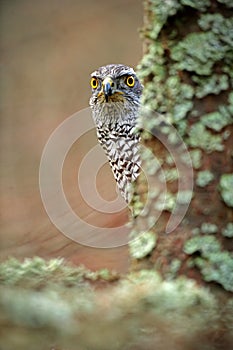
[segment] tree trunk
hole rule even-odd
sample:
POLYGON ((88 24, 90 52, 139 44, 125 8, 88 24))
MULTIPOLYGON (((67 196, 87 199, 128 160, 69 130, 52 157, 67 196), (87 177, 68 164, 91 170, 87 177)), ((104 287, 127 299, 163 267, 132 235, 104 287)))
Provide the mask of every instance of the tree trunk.
POLYGON ((133 260, 132 268, 153 267, 161 272, 166 277, 175 277, 181 274, 195 279, 200 283, 225 291, 233 291, 233 262, 231 254, 233 231, 233 193, 232 154, 233 144, 232 132, 233 100, 232 84, 233 74, 233 14, 231 1, 177 1, 147 0, 145 4, 145 25, 142 31, 145 52, 138 70, 144 84, 143 105, 140 125, 144 147, 142 153, 144 175, 140 177, 136 185, 136 194, 133 206, 137 216, 134 225, 133 235, 139 238, 131 242, 130 249, 133 260))

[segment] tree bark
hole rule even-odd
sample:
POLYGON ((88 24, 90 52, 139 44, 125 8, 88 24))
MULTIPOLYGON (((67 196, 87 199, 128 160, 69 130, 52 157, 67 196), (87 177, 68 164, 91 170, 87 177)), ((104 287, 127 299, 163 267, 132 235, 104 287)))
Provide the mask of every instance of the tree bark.
POLYGON ((184 275, 195 279, 201 284, 207 284, 212 288, 224 291, 233 291, 233 262, 231 253, 233 232, 233 191, 232 154, 233 144, 232 132, 233 110, 233 94, 232 90, 233 72, 233 9, 231 1, 175 1, 147 0, 145 4, 145 23, 142 33, 144 45, 144 55, 139 67, 139 74, 144 84, 142 116, 139 123, 142 130, 143 147, 142 152, 144 176, 139 177, 136 187, 134 209, 138 215, 134 223, 133 235, 139 238, 131 242, 130 249, 133 263, 132 268, 140 269, 146 267, 155 268, 165 276, 173 277, 184 275), (172 221, 172 232, 166 234, 168 220, 172 221), (181 222, 176 228, 175 221, 181 222), (185 216, 186 207, 190 207, 185 216))

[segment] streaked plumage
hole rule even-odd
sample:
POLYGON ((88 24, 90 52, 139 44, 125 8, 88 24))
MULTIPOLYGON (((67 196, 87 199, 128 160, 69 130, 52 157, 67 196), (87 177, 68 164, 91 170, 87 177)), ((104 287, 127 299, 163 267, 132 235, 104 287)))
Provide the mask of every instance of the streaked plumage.
POLYGON ((94 121, 96 126, 98 140, 106 153, 119 189, 128 204, 131 199, 131 193, 130 189, 132 182, 136 179, 139 174, 140 168, 139 144, 140 136, 136 129, 137 118, 140 105, 140 98, 142 91, 142 86, 137 77, 133 69, 121 64, 111 64, 100 68, 91 74, 92 95, 90 99, 90 104, 94 121))

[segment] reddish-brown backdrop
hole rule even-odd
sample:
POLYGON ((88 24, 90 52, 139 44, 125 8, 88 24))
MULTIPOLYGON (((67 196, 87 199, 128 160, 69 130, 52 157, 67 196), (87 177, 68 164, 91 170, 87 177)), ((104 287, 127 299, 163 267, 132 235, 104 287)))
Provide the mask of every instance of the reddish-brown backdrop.
MULTIPOLYGON (((52 131, 66 118, 81 109, 87 107, 90 92, 89 83, 89 74, 100 65, 116 62, 136 66, 142 55, 138 30, 142 24, 142 0, 94 1, 61 0, 43 1, 20 0, 22 1, 0 1, 0 19, 1 73, 0 82, 1 116, 0 155, 1 159, 0 182, 1 198, 0 257, 2 261, 11 255, 20 258, 36 255, 45 257, 62 256, 76 263, 82 263, 93 269, 107 266, 123 272, 127 269, 127 251, 126 247, 107 250, 88 248, 71 241, 59 232, 50 221, 43 207, 39 193, 38 174, 40 159, 43 148, 52 131)), ((77 209, 80 202, 77 192, 77 209)), ((74 172, 71 166, 70 173, 74 172)), ((106 177, 110 177, 108 171, 106 177)))

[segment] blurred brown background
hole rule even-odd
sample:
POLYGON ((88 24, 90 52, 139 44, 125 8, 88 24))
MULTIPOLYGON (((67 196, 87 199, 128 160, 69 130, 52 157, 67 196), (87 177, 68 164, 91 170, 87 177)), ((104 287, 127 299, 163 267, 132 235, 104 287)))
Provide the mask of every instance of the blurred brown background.
MULTIPOLYGON (((143 10, 141 0, 96 1, 92 0, 81 1, 77 0, 26 0, 14 1, 0 0, 0 29, 1 73, 0 80, 1 116, 0 155, 1 159, 0 180, 1 199, 0 256, 2 261, 11 255, 20 258, 36 255, 44 257, 62 256, 76 263, 82 263, 93 269, 107 267, 122 271, 127 270, 127 248, 97 249, 81 246, 62 235, 51 223, 43 207, 39 192, 38 175, 40 159, 43 148, 50 135, 57 126, 69 116, 87 106, 90 94, 89 81, 89 74, 101 65, 112 63, 123 63, 135 67, 142 56, 142 44, 139 38, 138 30, 142 25, 143 10)), ((77 208, 80 202, 77 194, 77 208)), ((71 174, 74 169, 70 166, 71 174)))

